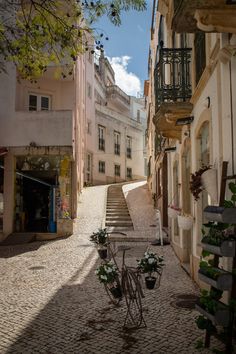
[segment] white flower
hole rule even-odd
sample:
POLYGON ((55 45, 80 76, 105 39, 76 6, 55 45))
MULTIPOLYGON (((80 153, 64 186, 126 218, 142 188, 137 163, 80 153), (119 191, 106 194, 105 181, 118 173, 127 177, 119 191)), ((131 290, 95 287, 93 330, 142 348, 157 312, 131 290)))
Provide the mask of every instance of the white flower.
POLYGON ((107 276, 105 275, 101 275, 100 277, 102 278, 100 279, 107 280, 107 276))
POLYGON ((113 269, 111 268, 107 268, 106 271, 106 273, 112 273, 113 269))
POLYGON ((153 258, 149 258, 148 261, 149 264, 151 264, 155 263, 155 259, 153 258))

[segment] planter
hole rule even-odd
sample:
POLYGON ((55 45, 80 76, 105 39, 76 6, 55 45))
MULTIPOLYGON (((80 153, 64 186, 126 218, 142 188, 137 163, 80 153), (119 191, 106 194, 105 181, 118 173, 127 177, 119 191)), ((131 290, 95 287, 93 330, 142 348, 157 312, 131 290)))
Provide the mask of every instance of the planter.
POLYGON ((192 228, 193 224, 193 218, 192 216, 188 216, 178 215, 178 224, 179 228, 183 229, 184 230, 190 230, 192 228))
POLYGON ((168 217, 173 218, 171 219, 176 219, 179 214, 180 216, 180 213, 181 211, 177 209, 171 208, 173 207, 168 207, 168 217))
POLYGON ((150 277, 145 277, 146 288, 150 290, 154 289, 156 281, 156 277, 148 276, 150 277))
POLYGON ((204 210, 204 215, 208 220, 231 224, 236 224, 236 208, 229 208, 214 206, 207 206, 204 210))
POLYGON ((207 169, 201 176, 201 180, 203 188, 207 191, 211 198, 213 204, 216 204, 218 200, 218 196, 217 179, 217 170, 215 169, 207 169))
POLYGON ((107 248, 105 248, 101 249, 103 248, 97 250, 99 255, 101 259, 106 259, 107 258, 107 254, 108 254, 107 248))
POLYGON ((219 302, 219 307, 213 316, 212 314, 211 314, 201 307, 201 305, 196 304, 195 307, 202 315, 212 321, 212 323, 216 325, 220 325, 224 327, 227 327, 229 323, 230 319, 230 315, 229 310, 225 304, 219 302))
POLYGON ((212 268, 215 269, 221 273, 217 278, 218 279, 213 279, 208 276, 205 274, 204 274, 202 269, 199 269, 198 273, 199 279, 208 284, 220 290, 230 290, 232 287, 233 280, 232 275, 231 273, 225 271, 218 268, 212 268))
POLYGON ((210 253, 226 257, 234 257, 235 255, 235 241, 231 240, 224 240, 220 246, 218 246, 213 245, 206 243, 201 243, 203 250, 209 251, 210 253))
POLYGON ((115 299, 118 299, 122 297, 122 292, 120 286, 115 286, 117 287, 113 287, 109 289, 110 292, 115 299))

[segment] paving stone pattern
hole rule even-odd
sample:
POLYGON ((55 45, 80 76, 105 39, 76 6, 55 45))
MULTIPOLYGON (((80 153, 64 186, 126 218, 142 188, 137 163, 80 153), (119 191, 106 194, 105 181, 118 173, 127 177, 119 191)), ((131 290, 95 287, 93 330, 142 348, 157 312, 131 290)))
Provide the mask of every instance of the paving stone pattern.
MULTIPOLYGON (((143 302, 145 319, 148 327, 132 331, 123 330, 122 326, 126 312, 124 300, 119 308, 111 305, 103 288, 98 282, 95 275, 95 270, 100 262, 96 250, 89 240, 89 235, 104 224, 104 217, 107 186, 85 188, 81 196, 79 206, 79 214, 76 233, 69 238, 48 242, 39 242, 23 245, 0 247, 0 354, 16 353, 29 354, 33 353, 52 354, 116 354, 120 353, 131 354, 161 354, 178 353, 185 354, 200 353, 195 348, 196 341, 203 338, 203 332, 197 329, 194 321, 198 314, 195 310, 181 309, 172 305, 180 294, 198 294, 198 289, 182 269, 170 246, 161 247, 157 246, 153 247, 154 251, 164 255, 166 264, 160 288, 152 291, 145 290, 145 298, 143 302)), ((139 222, 135 224, 138 233, 138 225, 142 225, 141 235, 145 231, 143 227, 154 220, 150 220, 145 225, 145 219, 151 215, 155 216, 150 202, 149 209, 145 203, 147 192, 146 186, 131 184, 129 188, 126 184, 126 193, 130 187, 130 193, 135 203, 135 186, 138 193, 136 203, 140 200, 140 190, 143 197, 140 204, 136 204, 139 222), (142 207, 145 212, 141 213, 142 207)), ((134 264, 148 244, 148 242, 132 242, 133 248, 127 253, 127 260, 128 264, 134 264)), ((202 353, 211 353, 211 350, 202 350, 202 353)), ((146 230, 156 234, 154 228, 146 230)), ((130 215, 136 214, 134 209, 130 215)))

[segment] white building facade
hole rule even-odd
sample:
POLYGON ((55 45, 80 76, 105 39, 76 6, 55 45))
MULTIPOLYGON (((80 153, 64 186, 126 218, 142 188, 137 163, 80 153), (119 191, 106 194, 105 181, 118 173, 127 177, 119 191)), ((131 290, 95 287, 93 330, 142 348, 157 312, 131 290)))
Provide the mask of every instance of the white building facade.
MULTIPOLYGON (((172 245, 181 262, 194 279, 199 283, 198 272, 202 251, 201 244, 203 223, 205 223, 204 208, 210 204, 219 204, 223 161, 228 163, 227 175, 235 176, 236 102, 235 98, 236 59, 235 55, 236 36, 235 17, 235 5, 221 1, 215 2, 205 1, 203 10, 201 2, 196 0, 189 2, 159 0, 157 6, 154 1, 149 63, 149 78, 146 91, 149 111, 148 120, 148 129, 149 187, 153 194, 156 206, 162 210, 162 222, 168 229, 172 245), (214 201, 205 189, 196 201, 190 191, 190 185, 191 173, 195 173, 203 165, 209 165, 216 170, 217 178, 217 197, 214 201), (175 219, 168 217, 168 208, 171 204, 180 208, 182 214, 191 216, 193 223, 189 230, 184 230, 175 219), (206 12, 211 15, 204 16, 206 12)), ((225 198, 229 197, 230 193, 226 192, 225 198)))
POLYGON ((93 184, 104 184, 144 178, 145 174, 145 135, 146 115, 144 99, 139 99, 129 96, 116 85, 114 72, 107 58, 101 55, 98 64, 95 64, 94 83, 90 82, 92 89, 91 104, 94 99, 94 112, 90 113, 91 124, 87 134, 88 138, 87 151, 87 166, 91 165, 91 174, 86 173, 86 182, 93 184))
POLYGON ((85 152, 85 128, 86 128, 84 84, 85 58, 81 57, 71 70, 71 74, 61 79, 55 78, 55 74, 58 69, 63 71, 63 67, 59 68, 52 65, 47 70, 43 77, 33 82, 18 80, 16 68, 9 64, 7 74, 1 74, 0 101, 1 105, 0 116, 0 144, 1 148, 0 165, 0 180, 3 193, 3 207, 0 213, 1 222, 0 241, 5 239, 10 233, 33 233, 37 239, 48 239, 73 233, 73 220, 77 215, 77 206, 78 196, 83 186, 84 171, 83 160, 85 152))

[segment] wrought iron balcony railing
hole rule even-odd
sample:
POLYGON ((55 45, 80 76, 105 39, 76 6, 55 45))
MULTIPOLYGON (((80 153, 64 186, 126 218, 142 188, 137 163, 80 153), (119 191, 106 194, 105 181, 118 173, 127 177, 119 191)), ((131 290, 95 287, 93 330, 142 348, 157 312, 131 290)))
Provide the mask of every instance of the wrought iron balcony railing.
POLYGON ((165 102, 184 102, 191 98, 191 77, 190 73, 191 53, 191 48, 161 48, 159 54, 159 60, 154 71, 155 89, 156 111, 160 108, 161 104, 165 102))

